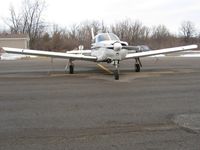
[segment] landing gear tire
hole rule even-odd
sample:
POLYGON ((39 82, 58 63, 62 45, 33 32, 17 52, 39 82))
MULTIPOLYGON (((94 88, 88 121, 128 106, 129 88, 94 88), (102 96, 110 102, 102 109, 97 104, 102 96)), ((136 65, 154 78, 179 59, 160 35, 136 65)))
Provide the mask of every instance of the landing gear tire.
POLYGON ((69 65, 69 74, 74 74, 74 66, 73 65, 69 65))
POLYGON ((135 64, 135 72, 140 72, 140 64, 135 64))
POLYGON ((119 70, 115 70, 114 72, 114 76, 115 80, 119 80, 119 70))
POLYGON ((119 60, 115 60, 117 61, 114 61, 115 68, 114 75, 115 80, 119 80, 119 60))

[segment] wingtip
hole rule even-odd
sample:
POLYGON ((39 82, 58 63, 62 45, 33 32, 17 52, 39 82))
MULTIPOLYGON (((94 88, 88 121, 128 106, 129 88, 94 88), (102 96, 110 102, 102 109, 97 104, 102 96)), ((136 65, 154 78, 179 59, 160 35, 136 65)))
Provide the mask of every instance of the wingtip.
POLYGON ((191 49, 197 49, 198 47, 198 45, 196 44, 192 44, 194 45, 189 45, 187 46, 191 49))
POLYGON ((196 44, 192 45, 195 47, 193 48, 198 48, 198 45, 196 44))

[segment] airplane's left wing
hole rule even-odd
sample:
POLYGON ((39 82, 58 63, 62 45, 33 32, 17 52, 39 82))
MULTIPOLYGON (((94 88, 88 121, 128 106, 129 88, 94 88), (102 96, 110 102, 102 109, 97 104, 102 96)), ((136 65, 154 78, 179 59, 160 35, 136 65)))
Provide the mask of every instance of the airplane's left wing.
POLYGON ((176 52, 183 51, 191 49, 194 49, 198 47, 197 45, 186 45, 188 46, 184 46, 171 48, 156 50, 152 50, 143 52, 131 53, 126 55, 126 59, 137 58, 141 57, 145 57, 155 55, 164 54, 176 52))
POLYGON ((83 55, 83 53, 67 53, 59 52, 45 51, 35 50, 25 49, 11 48, 7 47, 3 47, 3 50, 8 53, 20 54, 31 55, 39 56, 52 57, 60 58, 69 59, 85 60, 92 61, 96 61, 97 59, 96 57, 83 55))

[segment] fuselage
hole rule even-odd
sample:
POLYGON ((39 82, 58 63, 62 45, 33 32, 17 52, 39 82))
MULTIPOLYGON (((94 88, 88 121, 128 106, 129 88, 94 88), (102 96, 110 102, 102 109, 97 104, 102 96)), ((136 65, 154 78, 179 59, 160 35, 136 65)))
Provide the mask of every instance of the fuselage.
POLYGON ((92 50, 91 55, 96 57, 97 59, 97 61, 104 61, 111 62, 115 60, 120 60, 125 59, 126 56, 128 52, 126 49, 123 49, 123 46, 128 46, 128 43, 126 42, 120 41, 120 40, 115 34, 111 33, 102 33, 97 35, 96 35, 93 40, 92 47, 91 46, 92 50))

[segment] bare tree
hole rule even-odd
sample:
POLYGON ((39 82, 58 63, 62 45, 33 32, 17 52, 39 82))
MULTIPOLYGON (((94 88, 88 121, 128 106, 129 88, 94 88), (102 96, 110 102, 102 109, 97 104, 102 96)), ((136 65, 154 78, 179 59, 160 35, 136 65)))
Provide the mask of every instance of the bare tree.
POLYGON ((77 37, 77 38, 80 44, 85 46, 85 48, 90 48, 91 46, 92 37, 91 30, 93 28, 95 36, 99 31, 104 32, 108 31, 107 30, 103 23, 104 22, 100 23, 99 21, 85 21, 87 22, 82 22, 78 27, 77 34, 78 32, 77 37))
POLYGON ((170 47, 171 46, 171 42, 172 36, 169 31, 165 25, 157 25, 159 26, 155 26, 151 29, 151 33, 150 42, 151 47, 158 48, 170 47))
POLYGON ((33 48, 36 41, 41 35, 41 34, 43 31, 45 26, 43 21, 42 20, 42 14, 44 10, 45 6, 45 1, 39 0, 24 0, 22 7, 22 11, 17 14, 13 6, 11 6, 10 11, 10 17, 8 18, 9 22, 10 23, 6 23, 9 25, 11 33, 17 33, 28 34, 30 39, 30 47, 33 48))
POLYGON ((10 16, 9 23, 6 24, 10 27, 10 31, 13 33, 19 33, 21 26, 21 17, 16 15, 16 13, 13 6, 11 6, 9 10, 10 12, 10 16))
POLYGON ((160 25, 153 27, 152 32, 152 38, 159 39, 166 39, 170 34, 169 30, 167 29, 165 25, 160 25))
POLYGON ((110 27, 112 32, 118 35, 120 39, 126 41, 130 44, 132 45, 143 44, 148 40, 150 31, 148 27, 141 25, 143 24, 139 21, 124 20, 124 21, 118 23, 114 25, 110 25, 112 26, 110 27))
POLYGON ((181 36, 184 38, 184 42, 186 42, 186 43, 190 42, 191 38, 195 36, 196 28, 195 30, 195 25, 190 21, 185 21, 183 22, 182 23, 180 29, 181 36))
POLYGON ((91 30, 93 27, 95 35, 99 32, 97 31, 107 30, 107 29, 102 22, 102 25, 100 22, 96 21, 84 21, 79 24, 75 24, 69 28, 65 30, 64 35, 65 46, 64 47, 69 50, 69 49, 73 49, 78 47, 80 45, 84 45, 85 48, 90 48, 91 46, 92 35, 91 34, 91 30), (68 42, 68 46, 67 44, 68 42))

